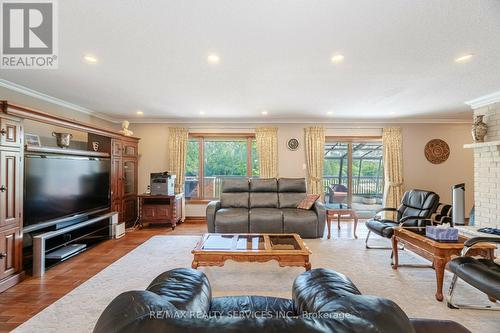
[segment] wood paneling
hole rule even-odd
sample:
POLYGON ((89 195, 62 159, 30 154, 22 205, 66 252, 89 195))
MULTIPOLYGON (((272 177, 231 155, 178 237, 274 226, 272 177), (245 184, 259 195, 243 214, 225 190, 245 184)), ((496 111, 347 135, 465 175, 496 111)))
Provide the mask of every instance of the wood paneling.
POLYGON ((20 194, 21 186, 21 153, 18 151, 0 151, 0 227, 12 224, 20 224, 20 204, 21 198, 20 194))
POLYGON ((0 118, 0 145, 8 147, 15 147, 20 148, 22 140, 21 134, 20 123, 21 122, 17 121, 4 118, 0 118))

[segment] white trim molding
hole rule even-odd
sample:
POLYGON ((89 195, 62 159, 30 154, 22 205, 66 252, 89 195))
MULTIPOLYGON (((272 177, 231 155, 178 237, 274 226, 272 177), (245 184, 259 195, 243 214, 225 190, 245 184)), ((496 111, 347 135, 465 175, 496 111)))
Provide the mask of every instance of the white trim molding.
POLYGON ((114 123, 120 123, 121 121, 115 118, 110 117, 84 107, 78 105, 37 91, 15 83, 4 79, 0 79, 0 86, 18 93, 35 98, 76 111, 90 115, 94 117, 98 118, 114 123))
POLYGON ((500 102, 500 91, 497 91, 497 92, 479 97, 475 99, 468 101, 465 102, 465 104, 469 105, 472 109, 476 109, 492 104, 499 102, 500 102))

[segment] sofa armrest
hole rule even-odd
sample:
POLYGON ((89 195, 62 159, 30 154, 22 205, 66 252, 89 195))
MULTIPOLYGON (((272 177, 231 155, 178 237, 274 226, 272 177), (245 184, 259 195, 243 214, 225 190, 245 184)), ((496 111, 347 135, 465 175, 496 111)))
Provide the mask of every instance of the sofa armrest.
POLYGON ((214 233, 215 231, 215 218, 217 210, 221 209, 221 204, 220 200, 214 200, 216 201, 212 201, 207 205, 206 212, 206 219, 208 231, 210 233, 214 233))
POLYGON ((188 268, 177 268, 165 272, 156 277, 147 288, 147 290, 163 297, 163 299, 175 306, 179 310, 188 311, 192 313, 206 313, 210 310, 211 298, 211 287, 207 277, 203 272, 188 268))
POLYGON ((321 202, 317 200, 314 204, 312 208, 315 212, 317 216, 318 221, 317 228, 317 237, 319 238, 323 237, 325 227, 326 219, 326 212, 325 205, 321 202))

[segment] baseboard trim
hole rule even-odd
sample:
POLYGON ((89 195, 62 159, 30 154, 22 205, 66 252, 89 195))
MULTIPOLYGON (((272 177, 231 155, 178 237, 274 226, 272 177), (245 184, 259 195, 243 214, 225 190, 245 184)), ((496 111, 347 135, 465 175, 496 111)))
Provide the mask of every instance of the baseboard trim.
POLYGON ((185 221, 185 223, 206 223, 206 217, 198 216, 186 216, 185 221))
POLYGON ((25 276, 25 272, 23 271, 19 273, 18 273, 4 279, 0 284, 0 293, 19 283, 23 280, 25 276))

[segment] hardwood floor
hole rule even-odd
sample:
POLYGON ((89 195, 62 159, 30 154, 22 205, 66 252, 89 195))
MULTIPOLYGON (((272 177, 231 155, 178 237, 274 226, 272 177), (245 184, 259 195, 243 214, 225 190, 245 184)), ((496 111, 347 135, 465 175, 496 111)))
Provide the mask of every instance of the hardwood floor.
POLYGON ((24 322, 96 274, 103 269, 153 236, 158 235, 200 235, 206 232, 206 223, 187 222, 177 226, 173 231, 167 227, 148 227, 128 233, 123 238, 116 240, 108 240, 77 256, 48 270, 42 278, 27 276, 24 281, 0 294, 0 332, 8 332, 24 322))

